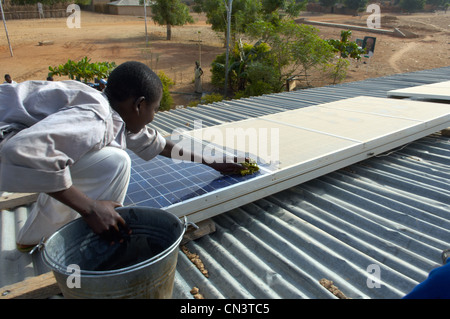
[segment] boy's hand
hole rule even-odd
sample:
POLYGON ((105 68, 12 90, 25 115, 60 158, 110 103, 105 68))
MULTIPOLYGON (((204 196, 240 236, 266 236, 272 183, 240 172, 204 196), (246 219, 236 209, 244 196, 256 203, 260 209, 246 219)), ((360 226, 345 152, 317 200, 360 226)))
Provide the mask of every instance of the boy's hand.
POLYGON ((70 207, 79 213, 94 232, 112 243, 123 241, 123 234, 129 234, 132 232, 123 218, 114 210, 122 204, 112 201, 93 200, 72 185, 70 188, 60 191, 47 194, 70 207))
MULTIPOLYGON (((245 169, 245 167, 240 164, 237 163, 239 158, 235 157, 231 160, 228 158, 224 157, 222 163, 212 162, 214 163, 206 164, 210 167, 216 170, 225 175, 238 174, 242 171, 241 170, 245 169)), ((244 159, 245 163, 250 161, 249 157, 244 159)))
POLYGON ((208 164, 208 166, 225 175, 238 174, 239 174, 242 169, 244 169, 244 167, 242 165, 234 163, 211 163, 213 164, 208 164))
POLYGON ((121 206, 121 204, 113 201, 101 201, 93 200, 92 207, 88 214, 83 214, 82 216, 86 222, 96 234, 98 234, 112 244, 123 241, 123 233, 130 235, 131 231, 123 218, 119 215, 115 209, 116 208, 121 206))

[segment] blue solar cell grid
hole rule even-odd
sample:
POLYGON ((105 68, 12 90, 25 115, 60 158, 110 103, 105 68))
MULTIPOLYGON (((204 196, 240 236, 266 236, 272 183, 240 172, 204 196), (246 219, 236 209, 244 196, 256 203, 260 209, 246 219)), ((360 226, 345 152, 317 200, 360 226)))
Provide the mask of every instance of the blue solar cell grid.
POLYGON ((262 174, 261 172, 251 175, 244 176, 236 175, 223 175, 219 172, 200 163, 186 162, 177 162, 173 160, 159 155, 150 161, 145 161, 141 159, 133 153, 129 152, 132 161, 130 182, 125 200, 124 205, 129 206, 145 206, 149 207, 162 208, 229 186, 254 178, 262 174))

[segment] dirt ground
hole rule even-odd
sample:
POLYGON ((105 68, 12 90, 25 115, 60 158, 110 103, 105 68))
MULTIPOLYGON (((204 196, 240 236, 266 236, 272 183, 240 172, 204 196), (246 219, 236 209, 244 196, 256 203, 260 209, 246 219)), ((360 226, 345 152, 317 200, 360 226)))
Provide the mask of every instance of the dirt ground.
MULTIPOLYGON (((93 62, 110 61, 119 64, 128 60, 137 60, 148 64, 152 69, 164 72, 177 83, 172 89, 175 105, 185 105, 191 100, 199 98, 194 93, 194 65, 196 60, 200 60, 204 72, 203 83, 204 91, 212 92, 213 88, 209 83, 210 75, 210 64, 217 55, 224 52, 223 34, 218 34, 211 29, 203 15, 194 14, 195 24, 172 28, 172 40, 167 42, 165 26, 157 26, 149 19, 147 23, 147 36, 150 44, 145 46, 145 20, 141 17, 107 15, 81 11, 81 28, 68 28, 65 18, 51 19, 7 20, 7 27, 14 57, 11 56, 4 30, 0 31, 0 74, 9 73, 16 82, 35 79, 47 79, 48 67, 65 63, 69 59, 78 60, 87 55, 93 62)), ((352 30, 352 40, 374 35, 377 39, 374 56, 365 63, 351 63, 345 82, 446 66, 450 66, 450 13, 437 12, 424 14, 402 15, 382 15, 381 25, 383 29, 391 30, 395 27, 416 34, 416 38, 402 38, 352 30)), ((367 14, 359 17, 338 15, 304 15, 305 19, 366 26, 367 14)), ((324 39, 339 38, 342 28, 317 27, 324 39)), ((315 85, 331 84, 317 73, 315 85)))

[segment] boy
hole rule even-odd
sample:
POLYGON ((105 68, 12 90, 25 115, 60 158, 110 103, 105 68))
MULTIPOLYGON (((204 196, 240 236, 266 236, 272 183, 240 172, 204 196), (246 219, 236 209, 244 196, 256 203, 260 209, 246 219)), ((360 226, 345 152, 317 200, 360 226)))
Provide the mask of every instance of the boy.
POLYGON ((11 74, 5 74, 4 76, 5 82, 4 80, 3 84, 16 84, 16 82, 12 80, 12 79, 10 75, 11 74))
MULTIPOLYGON (((80 215, 94 231, 113 243, 120 239, 119 226, 130 232, 125 222, 115 210, 124 200, 130 176, 130 158, 124 150, 126 146, 146 161, 160 154, 170 158, 174 144, 146 125, 152 121, 161 101, 162 85, 156 74, 142 63, 131 61, 120 65, 111 73, 105 92, 100 92, 76 81, 31 81, 0 87, 0 127, 5 128, 0 138, 0 190, 14 192, 40 192, 39 197, 24 225, 17 235, 17 246, 19 250, 28 250, 38 244, 42 237, 47 238, 59 228, 80 215)), ((202 158, 203 163, 223 173, 239 172, 242 166, 234 163, 208 163, 202 158)), ((196 158, 194 154, 188 154, 192 160, 196 158)))

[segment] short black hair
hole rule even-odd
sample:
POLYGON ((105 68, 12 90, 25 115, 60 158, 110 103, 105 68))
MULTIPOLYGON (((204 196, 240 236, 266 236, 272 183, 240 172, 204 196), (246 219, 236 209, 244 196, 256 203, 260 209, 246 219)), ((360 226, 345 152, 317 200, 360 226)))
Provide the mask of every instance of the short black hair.
POLYGON ((158 76, 146 65, 140 62, 134 61, 128 61, 117 66, 109 75, 107 85, 104 91, 110 101, 114 101, 121 102, 131 97, 136 98, 143 96, 150 103, 155 101, 161 97, 162 91, 162 83, 158 76))

